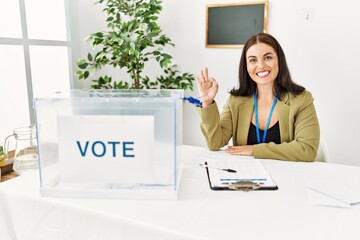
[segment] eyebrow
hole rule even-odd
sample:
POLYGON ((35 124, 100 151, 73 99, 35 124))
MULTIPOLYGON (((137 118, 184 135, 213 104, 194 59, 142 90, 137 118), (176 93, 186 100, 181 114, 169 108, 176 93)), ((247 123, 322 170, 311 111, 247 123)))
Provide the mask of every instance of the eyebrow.
POLYGON ((270 52, 267 53, 262 56, 272 55, 274 54, 270 52))
MULTIPOLYGON (((273 55, 273 53, 271 52, 267 52, 269 53, 266 53, 262 56, 273 55)), ((249 56, 246 58, 256 58, 256 56, 249 56)))

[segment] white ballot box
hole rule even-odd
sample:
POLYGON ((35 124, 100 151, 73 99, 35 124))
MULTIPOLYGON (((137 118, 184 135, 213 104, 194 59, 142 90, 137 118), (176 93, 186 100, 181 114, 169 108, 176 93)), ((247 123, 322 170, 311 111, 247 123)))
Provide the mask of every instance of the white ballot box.
POLYGON ((180 174, 180 169, 176 159, 176 146, 181 145, 182 105, 183 90, 72 90, 67 94, 60 94, 50 97, 34 99, 40 169, 40 188, 42 196, 109 198, 167 199, 176 199, 180 174))

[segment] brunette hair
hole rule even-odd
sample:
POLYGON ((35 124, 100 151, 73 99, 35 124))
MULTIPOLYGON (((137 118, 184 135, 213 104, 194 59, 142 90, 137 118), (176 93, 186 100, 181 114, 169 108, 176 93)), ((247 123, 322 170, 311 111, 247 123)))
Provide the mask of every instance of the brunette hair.
POLYGON ((283 92, 290 92, 297 95, 305 91, 305 88, 297 84, 292 80, 287 64, 284 52, 283 52, 282 48, 276 39, 272 35, 265 33, 259 33, 249 38, 245 44, 241 55, 239 69, 239 84, 238 88, 233 88, 230 92, 231 95, 238 96, 249 96, 253 94, 256 90, 256 84, 251 78, 247 70, 246 53, 250 47, 257 43, 264 43, 272 47, 275 51, 278 57, 278 62, 279 70, 278 75, 275 80, 274 89, 274 95, 278 94, 279 98, 283 92))

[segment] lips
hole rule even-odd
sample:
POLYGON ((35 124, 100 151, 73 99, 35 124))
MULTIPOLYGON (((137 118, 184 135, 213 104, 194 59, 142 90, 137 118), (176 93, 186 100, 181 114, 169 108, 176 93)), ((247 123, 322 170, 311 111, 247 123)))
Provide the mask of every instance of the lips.
POLYGON ((256 75, 261 78, 266 77, 270 74, 270 71, 260 71, 262 72, 257 72, 256 75))

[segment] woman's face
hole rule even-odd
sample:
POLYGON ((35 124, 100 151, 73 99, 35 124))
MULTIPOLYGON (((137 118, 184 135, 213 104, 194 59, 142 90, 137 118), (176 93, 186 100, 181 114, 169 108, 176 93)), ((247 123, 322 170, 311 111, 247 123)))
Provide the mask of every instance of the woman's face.
POLYGON ((279 71, 278 64, 278 56, 274 50, 271 46, 264 43, 256 43, 247 50, 246 54, 247 70, 249 74, 253 81, 255 81, 257 85, 273 85, 277 76, 279 71))

